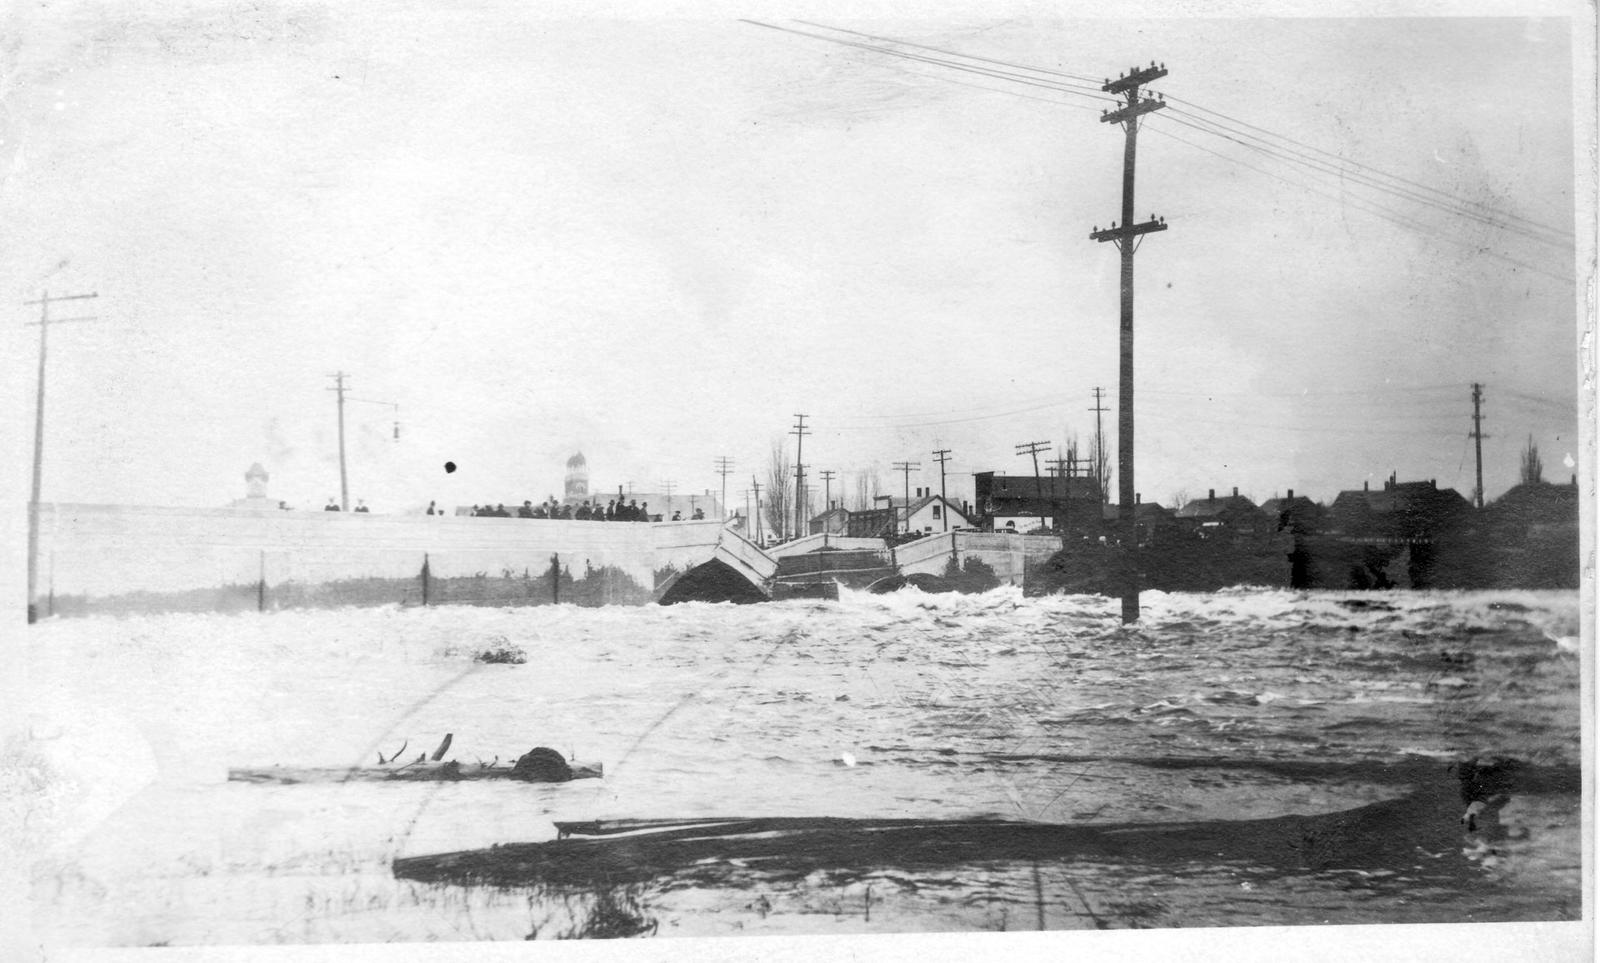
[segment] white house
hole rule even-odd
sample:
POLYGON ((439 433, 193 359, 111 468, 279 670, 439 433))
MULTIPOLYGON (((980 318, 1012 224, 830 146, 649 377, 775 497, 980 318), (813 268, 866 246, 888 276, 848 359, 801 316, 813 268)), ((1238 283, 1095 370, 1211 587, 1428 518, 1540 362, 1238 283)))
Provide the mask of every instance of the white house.
POLYGON ((934 494, 924 494, 922 489, 918 489, 917 494, 907 506, 904 499, 879 495, 878 501, 894 509, 897 522, 897 531, 903 534, 908 533, 930 534, 969 527, 969 522, 961 508, 942 496, 934 494))

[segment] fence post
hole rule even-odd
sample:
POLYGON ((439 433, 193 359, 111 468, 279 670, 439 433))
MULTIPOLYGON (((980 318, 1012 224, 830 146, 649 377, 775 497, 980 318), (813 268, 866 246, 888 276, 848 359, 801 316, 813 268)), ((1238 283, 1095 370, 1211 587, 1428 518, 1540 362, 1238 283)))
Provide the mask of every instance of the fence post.
POLYGON ((424 553, 424 562, 420 573, 421 583, 422 605, 425 607, 430 604, 430 581, 431 577, 430 568, 430 557, 428 553, 424 553))
POLYGON ((552 604, 559 604, 560 567, 559 554, 552 554, 551 561, 552 566, 550 575, 551 585, 552 604))
POLYGON ((259 551, 258 568, 258 613, 265 611, 266 595, 265 556, 265 549, 259 551))

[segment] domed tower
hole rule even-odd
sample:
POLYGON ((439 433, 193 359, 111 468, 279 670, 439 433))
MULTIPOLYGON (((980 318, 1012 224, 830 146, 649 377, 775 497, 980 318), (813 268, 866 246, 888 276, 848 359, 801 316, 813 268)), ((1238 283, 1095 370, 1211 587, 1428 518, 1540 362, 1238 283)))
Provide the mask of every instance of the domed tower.
POLYGON ((567 459, 564 492, 564 501, 568 503, 580 503, 589 498, 588 472, 586 459, 580 452, 567 459))

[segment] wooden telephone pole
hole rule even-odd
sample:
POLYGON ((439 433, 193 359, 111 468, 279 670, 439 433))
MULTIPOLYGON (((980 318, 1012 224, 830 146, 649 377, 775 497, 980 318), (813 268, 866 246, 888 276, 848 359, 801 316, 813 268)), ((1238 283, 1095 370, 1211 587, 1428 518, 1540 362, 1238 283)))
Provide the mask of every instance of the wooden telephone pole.
POLYGON ((1107 80, 1101 90, 1126 97, 1126 106, 1102 114, 1101 122, 1122 124, 1125 132, 1122 218, 1105 231, 1096 227, 1089 237, 1098 242, 1113 241, 1121 254, 1120 373, 1118 405, 1118 458, 1119 508, 1123 530, 1124 588, 1122 598, 1122 621, 1127 624, 1139 619, 1139 578, 1137 568, 1137 524, 1134 503, 1134 441, 1133 354, 1134 255, 1141 235, 1167 229, 1164 220, 1153 217, 1144 223, 1134 224, 1136 142, 1140 116, 1165 107, 1164 101, 1140 97, 1140 86, 1167 75, 1166 69, 1153 63, 1147 68, 1134 68, 1115 81, 1107 80))
POLYGON ((931 452, 940 467, 941 491, 941 499, 944 503, 940 509, 940 515, 943 523, 942 531, 949 532, 948 517, 949 506, 946 491, 946 465, 952 450, 946 449, 942 449, 931 452))
POLYGON ((41 305, 41 319, 36 322, 25 322, 30 326, 36 324, 40 327, 40 340, 36 404, 36 417, 30 500, 29 504, 27 560, 28 623, 36 621, 35 599, 37 590, 38 560, 39 518, 42 487, 42 464, 47 340, 48 330, 51 324, 92 321, 98 319, 91 316, 67 318, 50 318, 49 307, 54 302, 97 298, 97 293, 51 297, 46 290, 38 300, 25 302, 26 305, 41 305))
POLYGON ((1477 509, 1482 509, 1484 492, 1483 479, 1483 466, 1481 442, 1487 436, 1483 434, 1481 423, 1482 383, 1472 383, 1473 420, 1474 426, 1470 436, 1475 440, 1476 462, 1476 485, 1474 491, 1474 504, 1477 509))
MULTIPOLYGON (((909 474, 911 470, 920 470, 920 462, 901 461, 893 463, 893 469, 903 473, 905 503, 903 509, 908 530, 910 521, 909 474)), ((898 532, 898 525, 895 530, 898 532)))
POLYGON ((727 477, 732 471, 732 460, 726 456, 717 456, 716 461, 716 471, 721 479, 721 500, 720 505, 723 518, 726 519, 727 515, 726 495, 727 491, 727 477))
POLYGON ((796 494, 795 509, 795 536, 798 537, 804 534, 805 528, 803 517, 805 509, 804 504, 804 484, 803 439, 809 432, 805 425, 806 414, 796 414, 797 423, 790 433, 797 436, 797 452, 795 470, 796 474, 795 487, 796 494))
MULTIPOLYGON (((1033 460, 1033 471, 1037 498, 1041 505, 1045 502, 1038 466, 1038 456, 1041 451, 1049 451, 1052 445, 1047 441, 1035 441, 1014 446, 1018 455, 1031 455, 1033 460)), ((1043 516, 1041 508, 1040 524, 1043 525, 1043 516)))
POLYGON ((349 376, 341 371, 329 376, 335 380, 335 386, 326 390, 334 391, 337 396, 339 460, 340 470, 340 506, 342 511, 349 511, 346 461, 345 428, 344 412, 347 388, 344 380, 349 376))

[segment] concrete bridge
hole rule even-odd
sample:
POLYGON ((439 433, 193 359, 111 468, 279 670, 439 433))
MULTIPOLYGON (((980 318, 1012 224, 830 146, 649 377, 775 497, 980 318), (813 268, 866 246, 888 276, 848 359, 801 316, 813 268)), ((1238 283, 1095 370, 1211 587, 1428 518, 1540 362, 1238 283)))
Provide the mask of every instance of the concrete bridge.
POLYGON ((981 558, 1004 583, 1021 584, 1028 562, 1046 558, 1060 545, 1053 537, 959 531, 932 535, 888 549, 881 540, 816 534, 764 550, 717 520, 645 523, 71 504, 41 505, 39 612, 43 615, 88 612, 270 609, 310 605, 419 604, 633 604, 692 600, 756 601, 769 599, 778 583, 813 583, 832 579, 824 555, 851 555, 903 574, 942 575, 951 559, 981 558))
POLYGON ((756 602, 771 599, 772 581, 778 566, 777 560, 730 527, 718 525, 713 532, 700 527, 688 529, 679 527, 683 523, 658 523, 659 538, 671 546, 663 549, 674 557, 674 572, 655 588, 655 599, 662 604, 690 601, 756 602))

